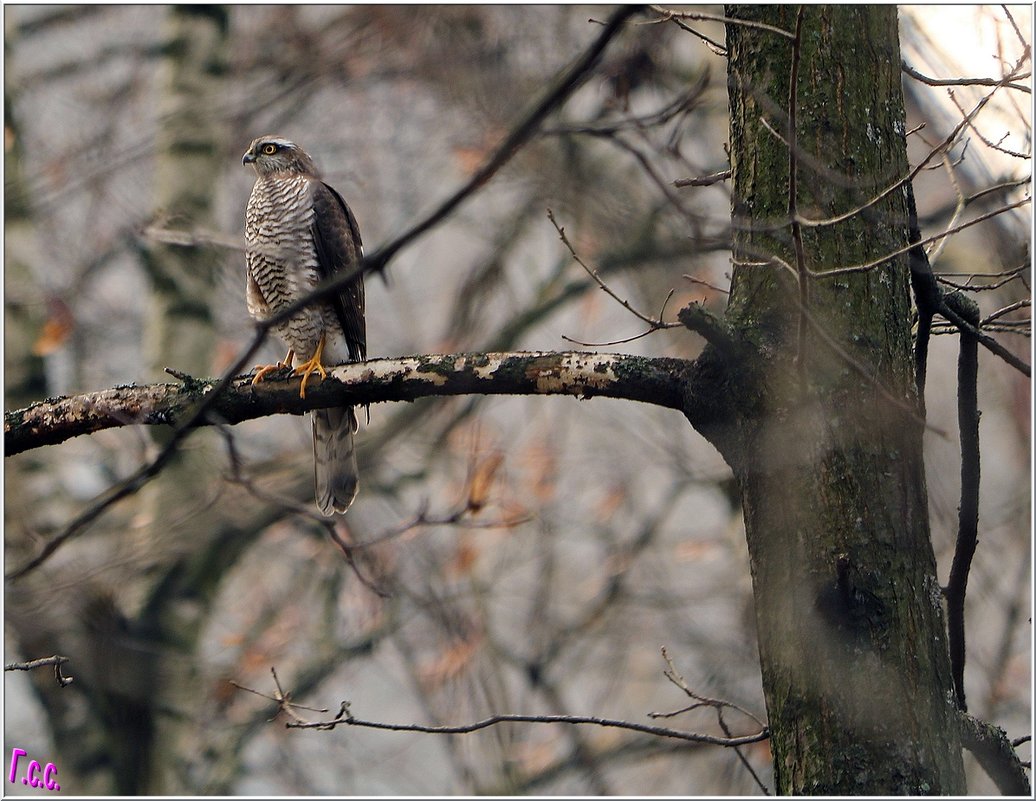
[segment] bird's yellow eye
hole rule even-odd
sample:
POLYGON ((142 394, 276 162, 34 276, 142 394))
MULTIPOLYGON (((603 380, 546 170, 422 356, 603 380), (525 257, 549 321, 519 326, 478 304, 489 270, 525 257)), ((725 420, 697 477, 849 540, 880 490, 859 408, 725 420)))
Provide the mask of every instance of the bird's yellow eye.
POLYGON ((274 143, 268 143, 262 146, 262 150, 263 154, 268 155, 272 155, 276 153, 278 148, 274 143))

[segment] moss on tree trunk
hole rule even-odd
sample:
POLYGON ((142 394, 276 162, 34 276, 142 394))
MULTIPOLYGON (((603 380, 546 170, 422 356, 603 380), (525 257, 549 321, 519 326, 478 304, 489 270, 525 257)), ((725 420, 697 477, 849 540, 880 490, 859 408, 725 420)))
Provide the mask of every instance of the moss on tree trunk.
MULTIPOLYGON (((800 263, 789 219, 789 140, 797 147, 796 208, 802 218, 827 219, 861 207, 908 172, 895 7, 817 6, 802 11, 795 94, 796 131, 789 137, 789 86, 796 52, 791 39, 759 28, 728 24, 735 267, 728 316, 733 331, 759 346, 752 390, 741 395, 723 447, 741 486, 756 603, 761 661, 778 792, 817 794, 939 794, 965 791, 940 596, 930 539, 921 441, 923 429, 912 388, 909 277, 905 255, 888 259, 870 271, 808 279, 808 296, 801 295, 796 274, 867 263, 908 244, 906 193, 902 187, 838 224, 802 227, 800 263), (801 316, 805 296, 810 323, 801 316)), ((798 7, 736 5, 727 15, 796 31, 798 7)))

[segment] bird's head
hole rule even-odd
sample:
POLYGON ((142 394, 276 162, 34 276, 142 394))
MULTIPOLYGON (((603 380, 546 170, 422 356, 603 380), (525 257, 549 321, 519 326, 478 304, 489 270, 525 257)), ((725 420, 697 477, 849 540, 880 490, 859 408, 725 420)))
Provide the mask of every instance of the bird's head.
POLYGON ((299 173, 311 175, 317 178, 317 170, 310 156, 300 147, 286 138, 273 135, 265 135, 252 141, 242 160, 243 165, 251 164, 260 177, 282 172, 299 173))

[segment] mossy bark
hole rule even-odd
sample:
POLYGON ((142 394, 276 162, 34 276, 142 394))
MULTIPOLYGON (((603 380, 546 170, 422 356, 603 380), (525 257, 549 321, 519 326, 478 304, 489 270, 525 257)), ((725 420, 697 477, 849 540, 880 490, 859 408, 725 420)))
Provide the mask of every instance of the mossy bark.
MULTIPOLYGON (((872 270, 829 277, 800 278, 803 266, 816 272, 871 262, 908 244, 906 193, 902 187, 840 223, 802 228, 802 262, 796 256, 789 214, 789 140, 797 147, 796 204, 800 216, 824 220, 860 207, 906 174, 907 166, 896 8, 886 6, 811 6, 803 10, 795 87, 796 131, 789 137, 790 78, 796 49, 791 39, 757 27, 728 24, 735 267, 727 319, 735 335, 757 346, 751 380, 733 400, 733 416, 717 435, 741 487, 756 602, 762 675, 768 710, 777 789, 780 793, 876 795, 962 793, 964 784, 938 580, 930 541, 921 443, 923 430, 912 381, 909 276, 905 255, 888 259, 872 270), (799 280, 808 280, 807 313, 814 322, 804 324, 799 280)), ((796 31, 797 6, 735 6, 728 16, 796 31)))

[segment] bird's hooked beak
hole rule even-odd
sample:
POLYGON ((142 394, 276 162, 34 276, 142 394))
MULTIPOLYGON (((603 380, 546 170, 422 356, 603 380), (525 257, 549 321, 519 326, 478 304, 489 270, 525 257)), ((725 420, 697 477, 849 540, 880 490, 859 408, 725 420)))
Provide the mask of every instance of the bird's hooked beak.
POLYGON ((243 155, 242 164, 245 165, 256 162, 256 157, 251 148, 243 155))

